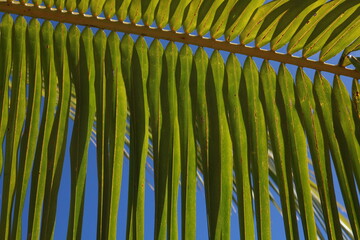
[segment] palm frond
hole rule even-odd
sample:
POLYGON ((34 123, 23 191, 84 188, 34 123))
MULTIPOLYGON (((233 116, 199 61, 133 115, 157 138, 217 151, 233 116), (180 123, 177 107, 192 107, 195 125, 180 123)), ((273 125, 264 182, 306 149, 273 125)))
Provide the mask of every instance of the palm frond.
POLYGON ((271 239, 270 203, 281 209, 287 239, 299 239, 303 235, 307 239, 360 239, 359 194, 360 180, 359 59, 349 54, 359 50, 360 4, 355 1, 338 0, 326 1, 276 0, 272 1, 250 0, 243 1, 231 0, 204 1, 200 0, 79 0, 33 1, 14 1, 0 2, 0 11, 4 12, 0 27, 0 138, 2 145, 0 156, 3 178, 0 226, 0 239, 21 239, 23 225, 27 225, 29 239, 48 239, 54 237, 58 194, 67 144, 70 140, 71 196, 67 239, 80 239, 82 234, 89 142, 95 142, 97 151, 98 204, 97 211, 97 239, 116 239, 117 223, 124 156, 130 160, 127 217, 126 239, 141 239, 145 238, 145 193, 147 165, 153 166, 155 200, 154 239, 178 239, 180 230, 183 239, 196 239, 196 202, 198 175, 203 176, 209 239, 231 239, 230 218, 233 202, 237 206, 241 239, 271 239), (31 176, 29 216, 27 222, 22 220, 25 199, 31 176), (337 178, 347 214, 339 211, 338 197, 335 192, 337 178), (343 76, 354 77, 351 96, 344 84, 343 76), (75 122, 69 140, 68 134, 68 116, 75 122), (334 74, 333 87, 325 77, 325 72, 334 74), (337 66, 326 62, 340 55, 337 66), (316 70, 312 81, 305 68, 316 70), (30 21, 22 16, 16 16, 15 22, 10 13, 32 17, 30 21), (280 64, 276 72, 270 59, 280 64), (296 65, 296 75, 290 68, 287 64, 296 65), (231 54, 224 60, 221 50, 231 54), (239 61, 239 54, 245 55, 247 59, 239 61), (181 202, 177 201, 181 185, 181 202), (300 234, 299 216, 303 230, 300 234))

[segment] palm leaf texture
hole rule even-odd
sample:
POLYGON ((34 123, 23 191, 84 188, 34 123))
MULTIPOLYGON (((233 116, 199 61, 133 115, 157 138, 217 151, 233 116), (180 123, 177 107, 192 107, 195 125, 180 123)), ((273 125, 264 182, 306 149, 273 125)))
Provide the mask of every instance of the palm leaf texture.
POLYGON ((287 239, 360 239, 360 86, 360 60, 349 54, 360 50, 360 2, 347 0, 275 0, 271 1, 257 0, 36 0, 30 1, 0 1, 0 9, 3 13, 0 26, 0 142, 0 160, 3 182, 1 200, 0 239, 22 239, 22 227, 27 226, 27 239, 53 239, 59 191, 67 142, 70 141, 71 195, 67 239, 81 239, 83 221, 89 144, 92 140, 96 145, 98 190, 97 225, 97 239, 117 239, 117 224, 124 156, 129 159, 129 183, 127 212, 118 215, 127 220, 126 239, 145 239, 145 206, 155 208, 154 239, 178 239, 180 231, 183 239, 196 239, 196 199, 198 182, 204 185, 209 239, 230 239, 232 204, 236 205, 241 239, 271 239, 270 205, 275 203, 281 213, 287 239), (153 168, 155 199, 155 206, 145 204, 146 168, 153 168), (28 218, 23 218, 26 197, 30 199, 28 218), (344 82, 353 77, 352 89, 347 91, 344 82), (68 128, 69 119, 73 119, 73 128, 68 128), (344 208, 337 202, 343 198, 344 208), (337 187, 341 194, 334 194, 337 187), (338 206, 347 211, 345 215, 338 206))

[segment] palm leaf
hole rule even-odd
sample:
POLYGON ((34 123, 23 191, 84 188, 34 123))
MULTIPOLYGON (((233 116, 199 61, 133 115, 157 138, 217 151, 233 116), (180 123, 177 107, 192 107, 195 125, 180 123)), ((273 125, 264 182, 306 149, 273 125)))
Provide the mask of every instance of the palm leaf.
POLYGON ((4 151, 0 151, 3 179, 0 226, 1 239, 21 239, 22 227, 26 225, 30 239, 52 239, 56 228, 57 202, 67 142, 70 142, 71 196, 67 239, 80 239, 82 235, 86 178, 93 177, 86 171, 90 141, 96 144, 98 182, 97 239, 116 239, 118 216, 127 219, 127 239, 141 239, 145 237, 145 208, 151 207, 145 202, 146 168, 153 174, 155 197, 154 239, 178 239, 180 230, 183 239, 196 239, 197 183, 204 185, 209 239, 230 239, 232 204, 236 203, 241 238, 270 239, 272 234, 270 208, 273 203, 283 215, 286 238, 327 239, 360 239, 360 206, 358 190, 360 186, 359 58, 349 55, 359 50, 360 5, 357 1, 293 0, 258 1, 219 0, 213 1, 191 0, 80 0, 10 1, 0 3, 0 10, 3 14, 0 29, 0 138, 4 151), (118 214, 124 156, 130 160, 127 214, 118 214), (30 197, 29 221, 22 220, 25 197, 30 197), (319 72, 335 74, 333 86, 319 72), (69 116, 74 122, 71 138, 67 138, 69 116), (345 86, 346 77, 354 78, 351 93, 345 86), (307 69, 317 70, 312 81, 307 69), (274 62, 281 63, 277 72, 272 68, 274 62), (33 18, 16 17, 15 22, 9 13, 33 18), (335 194, 337 178, 341 195, 335 194), (298 226, 297 216, 301 219, 303 233, 298 226), (31 176, 31 192, 26 192, 31 176), (344 200, 344 208, 338 201, 341 196, 344 200), (296 74, 288 64, 296 65, 296 74), (178 203, 179 185, 182 198, 178 203), (230 53, 225 61, 223 51, 230 53), (340 62, 335 66, 328 62, 340 62), (346 209, 345 215, 339 207, 346 209), (68 30, 66 24, 73 24, 68 30))

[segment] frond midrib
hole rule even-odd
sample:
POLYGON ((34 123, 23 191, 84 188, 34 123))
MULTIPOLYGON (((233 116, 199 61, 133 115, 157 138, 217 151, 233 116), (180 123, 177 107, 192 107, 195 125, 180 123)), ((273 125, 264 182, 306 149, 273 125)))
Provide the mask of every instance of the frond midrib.
POLYGON ((35 6, 32 4, 22 4, 16 3, 0 2, 0 11, 15 14, 36 18, 40 18, 48 20, 92 27, 131 34, 133 34, 187 44, 191 44, 200 47, 205 47, 217 50, 222 50, 231 53, 235 53, 265 59, 312 69, 332 73, 338 75, 346 76, 360 80, 360 74, 358 71, 346 68, 338 65, 334 65, 301 57, 291 56, 293 55, 279 53, 275 51, 264 50, 259 48, 246 46, 241 44, 237 44, 225 41, 221 41, 214 39, 197 36, 185 33, 180 33, 152 27, 118 21, 111 19, 107 19, 100 17, 95 17, 91 15, 67 12, 66 10, 60 10, 53 8, 47 8, 40 6, 35 6))

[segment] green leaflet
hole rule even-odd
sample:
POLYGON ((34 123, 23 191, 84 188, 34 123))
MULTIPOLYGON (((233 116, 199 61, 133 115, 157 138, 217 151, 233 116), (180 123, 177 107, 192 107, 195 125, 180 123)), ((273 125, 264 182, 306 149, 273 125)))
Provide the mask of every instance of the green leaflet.
POLYGON ((90 6, 91 12, 93 16, 98 16, 103 10, 104 5, 106 0, 95 0, 97 1, 92 0, 90 4, 90 6))
POLYGON ((172 1, 168 0, 159 0, 159 1, 155 18, 156 23, 159 29, 160 28, 164 28, 168 22, 169 18, 170 10, 170 5, 172 1))
POLYGON ((328 81, 321 76, 318 71, 315 76, 314 87, 314 95, 316 103, 316 108, 319 114, 319 119, 328 143, 331 151, 331 155, 339 181, 341 192, 342 192, 345 204, 349 217, 354 236, 359 237, 359 215, 357 214, 360 210, 358 203, 359 202, 356 190, 356 187, 352 173, 352 169, 348 161, 343 161, 340 151, 339 143, 340 145, 342 143, 342 139, 337 140, 335 135, 332 109, 331 102, 331 87, 328 81))
POLYGON ((215 0, 213 1, 203 1, 203 2, 198 11, 198 16, 196 29, 199 36, 204 36, 210 29, 212 25, 216 13, 218 9, 225 0, 215 0))
POLYGON ((360 9, 357 9, 354 13, 332 32, 332 33, 321 50, 320 55, 320 60, 325 61, 331 58, 337 54, 345 48, 351 43, 359 37, 357 30, 360 26, 360 9))
MULTIPOLYGON (((79 52, 80 44, 80 40, 79 40, 81 32, 80 31, 76 26, 77 25, 72 25, 69 30, 68 33, 67 47, 68 47, 69 66, 72 77, 72 81, 75 86, 79 85, 79 77, 80 73, 79 66, 80 68, 79 62, 79 58, 80 50, 79 52)), ((73 95, 76 93, 72 93, 73 95)), ((75 91, 76 88, 73 90, 75 91)))
POLYGON ((270 42, 272 50, 276 50, 287 44, 294 34, 299 27, 300 26, 306 23, 315 10, 326 2, 326 0, 318 0, 314 1, 304 1, 302 6, 297 0, 293 4, 289 11, 284 14, 275 29, 274 34, 270 42))
MULTIPOLYGON (((1 34, 0 43, 2 47, 0 49, 0 55, 2 56, 0 59, 0 104, 1 108, 0 115, 0 143, 2 147, 3 143, 7 127, 8 121, 9 98, 8 93, 9 85, 8 81, 11 69, 12 56, 11 51, 12 53, 12 39, 13 21, 12 17, 8 14, 4 14, 2 18, 0 29, 1 34)), ((4 149, 0 148, 0 173, 2 173, 3 165, 3 150, 4 149)))
POLYGON ((252 41, 261 33, 271 26, 278 22, 280 18, 289 7, 289 0, 281 0, 277 1, 272 1, 258 8, 247 24, 241 32, 240 36, 240 40, 242 44, 246 44, 252 41))
POLYGON ((347 156, 350 161, 355 178, 358 185, 360 184, 360 166, 359 162, 360 156, 360 146, 355 134, 355 124, 354 122, 350 97, 344 85, 337 75, 335 76, 333 86, 332 96, 332 100, 334 120, 334 126, 337 137, 344 140, 346 144, 341 146, 341 152, 347 156))
POLYGON ((240 103, 239 91, 239 87, 244 88, 244 85, 240 86, 240 81, 242 69, 239 62, 234 54, 230 54, 226 63, 226 75, 224 81, 225 94, 224 98, 228 116, 229 128, 232 141, 234 168, 236 179, 239 219, 240 234, 242 239, 246 237, 253 240, 255 236, 254 229, 254 224, 252 200, 251 195, 251 187, 249 169, 247 138, 243 114, 240 103))
POLYGON ((280 113, 286 126, 283 126, 283 132, 286 132, 286 150, 291 160, 299 204, 300 212, 302 214, 301 218, 305 237, 308 239, 313 239, 317 236, 313 209, 312 206, 312 199, 310 190, 309 177, 307 162, 306 137, 300 121, 296 107, 293 78, 283 63, 279 69, 278 78, 278 82, 281 92, 280 113))
POLYGON ((179 62, 177 70, 178 74, 177 85, 178 109, 178 115, 180 134, 181 165, 182 213, 182 239, 196 239, 196 179, 197 175, 196 162, 196 149, 193 125, 193 113, 190 88, 191 84, 190 81, 192 81, 191 76, 193 61, 192 51, 188 45, 183 45, 179 54, 179 62))
POLYGON ((339 60, 339 65, 345 67, 351 64, 352 64, 353 61, 351 59, 355 58, 352 56, 348 57, 350 56, 344 56, 346 57, 341 57, 340 62, 339 60))
POLYGON ((105 18, 109 19, 113 17, 115 15, 116 9, 116 4, 115 0, 106 0, 103 6, 103 10, 105 17, 105 18))
POLYGON ((55 116, 54 122, 49 141, 50 143, 48 150, 49 161, 48 164, 48 170, 45 189, 43 216, 42 215, 41 237, 47 239, 52 238, 54 234, 58 193, 60 185, 66 145, 68 126, 68 120, 70 99, 71 87, 70 76, 68 62, 68 58, 66 46, 67 36, 67 30, 64 24, 58 24, 54 33, 54 54, 55 66, 58 78, 59 99, 58 104, 58 109, 55 116))
POLYGON ((253 20, 254 19, 256 15, 252 16, 253 15, 255 11, 260 11, 259 6, 260 8, 262 3, 263 5, 264 0, 257 0, 253 1, 248 0, 244 1, 237 1, 237 2, 230 12, 229 18, 226 25, 225 37, 227 41, 231 41, 241 34, 240 33, 244 30, 245 26, 247 26, 248 22, 253 20))
MULTIPOLYGON (((76 1, 78 0, 66 0, 65 6, 66 6, 67 11, 72 12, 76 9, 76 1)), ((39 4, 41 1, 42 0, 38 0, 39 4)))
MULTIPOLYGON (((124 79, 130 112, 130 136, 133 134, 133 128, 131 124, 134 120, 134 116, 131 113, 134 109, 134 106, 132 104, 132 100, 134 99, 133 94, 132 67, 134 53, 134 44, 133 40, 129 35, 125 35, 121 42, 121 58, 122 74, 124 79)), ((129 189, 128 193, 127 228, 127 238, 135 238, 136 234, 128 236, 128 235, 133 233, 135 227, 134 223, 133 209, 132 205, 134 200, 133 199, 133 189, 129 189)), ((130 183, 133 176, 134 167, 133 164, 130 168, 129 179, 130 183)), ((130 155, 132 155, 134 148, 134 143, 130 142, 130 155)), ((135 231, 136 233, 136 228, 135 231)))
MULTIPOLYGON (((352 62, 349 58, 349 57, 352 58, 350 55, 348 58, 348 56, 351 52, 356 51, 360 49, 360 37, 357 38, 357 39, 344 49, 343 54, 342 52, 342 57, 340 58, 339 65, 344 66, 346 66, 352 63, 352 62)), ((359 65, 358 69, 360 69, 360 62, 359 65)))
POLYGON ((117 19, 118 17, 119 21, 124 21, 128 15, 128 9, 131 2, 131 0, 113 0, 115 1, 116 11, 117 19))
MULTIPOLYGON (((121 58, 122 74, 125 83, 126 91, 128 97, 127 101, 129 105, 130 110, 130 136, 133 132, 131 124, 134 120, 135 122, 134 117, 131 113, 134 109, 134 106, 132 104, 132 100, 134 99, 133 94, 133 83, 132 79, 133 71, 132 67, 134 54, 134 42, 130 35, 125 35, 121 41, 121 58)), ((127 238, 135 238, 136 234, 129 236, 130 233, 133 234, 133 228, 136 228, 133 224, 134 219, 130 218, 135 218, 132 213, 133 209, 132 203, 133 203, 133 189, 129 187, 128 197, 127 230, 127 238)), ((131 183, 134 168, 133 164, 130 168, 129 179, 131 183)), ((134 150, 134 143, 130 142, 130 156, 134 150)))
POLYGON ((236 5, 237 0, 227 0, 229 1, 225 1, 218 10, 216 16, 215 14, 214 23, 211 27, 210 29, 210 33, 211 37, 216 39, 223 35, 223 34, 225 31, 226 26, 229 16, 230 12, 234 7, 235 3, 236 5))
POLYGON ((21 218, 24 205, 26 192, 35 155, 36 143, 39 133, 38 128, 40 116, 41 93, 42 87, 40 52, 40 24, 36 19, 32 19, 28 25, 27 40, 28 67, 29 69, 29 92, 28 109, 26 119, 24 134, 21 141, 21 145, 19 163, 19 167, 16 186, 16 195, 14 215, 14 222, 12 226, 12 239, 21 239, 21 218))
POLYGON ((194 67, 192 73, 192 78, 195 82, 194 84, 192 98, 194 106, 194 114, 195 138, 199 141, 201 158, 201 162, 198 162, 198 166, 201 170, 203 174, 204 178, 204 186, 205 190, 206 202, 207 219, 211 218, 210 217, 210 199, 211 193, 209 171, 209 124, 207 103, 206 94, 206 87, 208 62, 209 60, 207 54, 203 48, 198 48, 194 56, 194 67))
POLYGON ((350 52, 359 50, 360 48, 360 37, 359 37, 347 47, 345 48, 344 53, 346 55, 348 55, 350 52))
POLYGON ((160 90, 162 67, 163 54, 164 50, 159 40, 154 40, 151 45, 149 49, 149 77, 147 85, 147 92, 149 108, 150 116, 151 137, 153 149, 154 174, 155 192, 155 233, 164 222, 165 222, 166 218, 166 214, 162 215, 161 211, 162 207, 158 202, 160 198, 159 193, 160 192, 158 186, 162 185, 159 181, 160 168, 159 161, 160 161, 159 156, 160 137, 161 131, 162 114, 161 113, 160 90))
POLYGON ((127 35, 124 35, 121 41, 120 47, 121 51, 121 69, 124 80, 125 83, 127 96, 131 96, 131 64, 133 53, 134 42, 130 35, 126 34, 127 35))
POLYGON ((252 174, 254 181, 255 206, 257 223, 257 233, 260 239, 270 239, 271 230, 270 227, 270 208, 268 180, 268 156, 267 135, 264 115, 262 105, 259 96, 259 75, 258 70, 254 61, 252 58, 247 58, 244 64, 244 69, 242 78, 246 92, 246 96, 247 98, 245 103, 247 106, 247 132, 249 147, 248 157, 252 165, 252 174))
POLYGON ((129 102, 131 119, 130 126, 130 134, 131 138, 130 147, 130 158, 132 159, 130 163, 129 184, 134 187, 129 188, 128 196, 127 239, 144 239, 144 218, 145 172, 145 168, 148 146, 148 140, 149 136, 148 132, 149 122, 149 114, 147 94, 147 83, 149 71, 148 68, 148 50, 144 38, 140 37, 135 43, 132 61, 132 74, 131 78, 132 86, 136 86, 131 89, 131 94, 129 97, 129 102), (141 66, 140 70, 138 66, 141 66))
POLYGON ((153 0, 147 1, 145 0, 141 3, 144 3, 148 5, 144 5, 142 9, 143 9, 143 15, 142 19, 144 23, 145 26, 149 26, 154 22, 155 16, 155 11, 158 4, 159 0, 153 0))
POLYGON ((348 21, 351 21, 351 18, 357 17, 356 13, 359 6, 360 5, 355 2, 350 1, 346 1, 341 4, 324 16, 323 17, 316 26, 313 31, 307 39, 305 44, 303 48, 303 56, 308 57, 314 54, 319 51, 323 48, 327 41, 334 37, 333 32, 339 31, 341 29, 346 25, 348 21))
POLYGON ((355 133, 359 143, 360 141, 360 88, 359 83, 357 79, 353 79, 352 86, 352 100, 353 112, 353 116, 355 124, 355 133))
POLYGON ((332 178, 330 158, 328 154, 328 146, 325 146, 323 135, 316 109, 314 98, 312 92, 312 84, 310 79, 308 78, 303 70, 299 68, 296 75, 296 94, 301 110, 301 114, 299 114, 305 128, 308 142, 312 158, 312 162, 314 167, 316 180, 321 201, 321 204, 324 216, 327 220, 326 223, 327 235, 329 239, 341 239, 342 237, 341 229, 339 220, 334 190, 334 184, 332 178))
POLYGON ((277 86, 276 73, 268 61, 264 61, 260 71, 260 94, 263 104, 266 117, 266 121, 270 137, 272 150, 273 151, 277 177, 279 186, 281 203, 287 239, 299 239, 298 229, 296 215, 295 199, 292 181, 292 175, 291 163, 286 161, 285 148, 285 143, 284 143, 286 134, 283 134, 283 130, 281 128, 282 123, 281 120, 280 111, 277 105, 277 101, 280 89, 277 86))
POLYGON ((98 187, 98 215, 97 234, 97 238, 100 239, 104 236, 103 230, 105 218, 104 213, 104 201, 105 175, 106 177, 105 166, 106 162, 109 161, 108 136, 106 130, 108 126, 107 120, 107 94, 111 94, 107 92, 106 69, 105 56, 107 40, 106 35, 101 29, 95 34, 94 41, 94 58, 96 59, 95 64, 95 84, 96 106, 96 119, 97 161, 98 187))
POLYGON ((203 0, 192 0, 188 8, 188 12, 185 18, 183 25, 184 29, 186 33, 192 33, 196 28, 198 19, 199 11, 200 8, 203 2, 203 0))
MULTIPOLYGON (((325 17, 324 16, 328 14, 335 9, 336 10, 340 5, 340 8, 345 1, 346 0, 334 0, 336 1, 331 1, 327 3, 326 3, 318 9, 304 25, 300 27, 290 41, 287 48, 288 53, 292 54, 298 51, 303 48, 306 42, 313 32, 315 28, 319 28, 320 27, 319 23, 325 20, 321 20, 325 17)), ((321 26, 326 28, 326 25, 321 26)))
POLYGON ((351 56, 349 58, 350 61, 359 72, 360 69, 360 59, 359 57, 355 57, 351 56))
MULTIPOLYGON (((80 52, 80 37, 81 33, 80 30, 75 26, 77 25, 72 25, 69 30, 68 33, 68 37, 67 41, 68 51, 69 67, 71 75, 71 80, 74 85, 75 89, 73 90, 78 91, 79 87, 80 77, 80 66, 79 62, 80 52)), ((75 139, 75 133, 76 135, 78 130, 77 129, 75 124, 74 126, 72 139, 74 137, 75 139)), ((76 104, 80 103, 80 99, 76 99, 76 104)), ((74 140, 74 144, 78 142, 74 140)), ((75 93, 71 93, 77 95, 79 95, 75 93)), ((79 107, 81 106, 77 106, 77 110, 79 107)), ((79 98, 79 96, 76 97, 79 98)), ((79 110, 76 111, 79 112, 79 110)))
POLYGON ((142 1, 140 0, 132 0, 129 7, 129 16, 130 20, 132 23, 136 23, 141 19, 142 15, 142 1))
MULTIPOLYGON (((301 9, 296 7, 294 11, 291 11, 294 7, 295 6, 300 4, 296 1, 289 1, 284 4, 278 8, 266 17, 263 24, 262 24, 258 34, 255 39, 255 42, 257 47, 261 47, 265 45, 270 42, 273 38, 276 30, 277 30, 279 25, 284 26, 280 23, 282 23, 283 19, 287 19, 288 22, 293 17, 294 12, 301 9), (285 17, 290 14, 289 19, 285 17)), ((307 6, 307 4, 303 4, 305 5, 300 5, 301 7, 302 8, 307 6)))
POLYGON ((55 5, 57 9, 62 10, 63 10, 65 6, 65 1, 67 0, 55 0, 55 5))
MULTIPOLYGON (((76 0, 77 5, 77 9, 80 14, 85 14, 87 11, 89 7, 90 1, 92 0, 76 0)), ((99 0, 95 0, 97 1, 99 0)))
POLYGON ((104 239, 116 239, 116 231, 118 211, 118 205, 120 197, 121 182, 122 176, 123 152, 126 128, 127 108, 127 97, 121 65, 123 60, 120 53, 120 42, 116 33, 112 32, 108 38, 106 54, 107 92, 108 92, 107 105, 109 108, 106 124, 107 123, 109 127, 108 132, 109 140, 110 158, 107 165, 105 163, 105 171, 108 175, 105 179, 105 185, 106 187, 104 191, 105 199, 105 208, 103 218, 107 220, 103 231, 105 234, 104 239))
MULTIPOLYGON (((42 0, 34 0, 32 1, 35 6, 39 6, 42 2, 42 0)), ((19 2, 28 2, 28 0, 22 0, 19 2)))
POLYGON ((183 24, 184 14, 186 8, 191 1, 192 0, 180 0, 176 1, 172 0, 170 11, 170 19, 169 24, 171 29, 174 31, 178 30, 182 25, 183 24))
POLYGON ((232 181, 233 183, 232 173, 233 167, 231 139, 226 117, 225 104, 223 98, 223 93, 224 65, 222 57, 218 51, 214 51, 210 59, 207 76, 208 80, 206 84, 206 93, 209 115, 209 176, 212 176, 209 180, 209 186, 211 189, 210 197, 209 238, 212 239, 230 239, 230 217, 232 193, 232 181))
MULTIPOLYGON (((16 173, 18 154, 19 144, 26 113, 26 40, 26 31, 27 25, 26 21, 23 17, 19 16, 16 20, 13 26, 13 32, 12 57, 13 63, 11 96, 10 107, 8 115, 8 121, 6 137, 6 148, 3 170, 4 177, 3 182, 1 211, 0 230, 0 238, 7 239, 9 238, 11 226, 11 208, 15 191, 16 173)), ((10 29, 12 26, 12 22, 9 15, 4 16, 5 23, 2 27, 2 34, 4 32, 5 37, 10 34, 10 29)), ((4 67, 10 69, 9 63, 10 65, 11 58, 5 59, 4 63, 9 65, 4 67)), ((11 46, 9 43, 4 43, 8 51, 11 46)), ((9 72, 4 72, 6 78, 8 73, 9 72)))
POLYGON ((178 184, 180 177, 181 160, 180 157, 180 137, 178 119, 178 106, 176 88, 176 69, 178 62, 178 51, 176 45, 171 41, 166 48, 164 54, 164 58, 165 66, 162 77, 161 95, 163 118, 162 132, 160 142, 160 163, 165 165, 165 161, 167 161, 167 193, 168 197, 167 208, 167 231, 170 239, 178 239, 177 207, 178 191, 178 184))
MULTIPOLYGON (((167 73, 167 60, 164 54, 161 54, 163 58, 162 63, 163 61, 160 87, 161 115, 161 128, 159 144, 158 176, 157 180, 158 184, 156 188, 158 189, 156 194, 158 207, 156 211, 155 230, 155 239, 166 239, 167 234, 168 210, 168 191, 168 175, 169 161, 173 159, 172 154, 166 151, 172 151, 167 144, 171 144, 173 142, 168 140, 173 138, 172 130, 170 122, 169 109, 169 92, 166 79, 164 75, 167 73)), ((157 49, 162 52, 159 45, 157 49)))
POLYGON ((49 142, 52 126, 53 128, 54 117, 54 113, 56 109, 57 97, 56 89, 58 80, 57 79, 54 60, 54 45, 53 41, 54 35, 53 25, 48 21, 47 21, 42 24, 40 34, 41 50, 41 61, 45 90, 44 110, 42 116, 39 134, 31 180, 31 192, 30 199, 29 220, 28 235, 35 239, 38 239, 40 235, 41 225, 41 214, 45 191, 45 186, 48 164, 50 165, 52 161, 49 160, 48 153, 49 142))
POLYGON ((51 7, 54 5, 54 0, 43 0, 44 3, 46 7, 50 8, 51 7))
MULTIPOLYGON (((77 99, 76 111, 74 125, 70 147, 71 179, 71 189, 69 223, 67 238, 70 239, 77 239, 81 237, 81 230, 84 202, 84 197, 86 173, 88 149, 91 132, 96 108, 94 82, 95 76, 94 71, 95 69, 93 51, 93 35, 91 30, 87 27, 82 31, 80 38, 80 44, 79 51, 78 63, 74 61, 75 54, 71 56, 75 66, 79 66, 81 72, 75 72, 74 82, 77 99)), ((69 32, 69 37, 74 38, 78 37, 75 31, 74 33, 69 32)))

